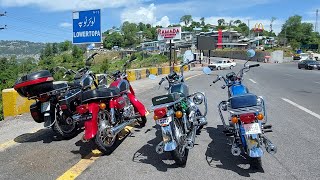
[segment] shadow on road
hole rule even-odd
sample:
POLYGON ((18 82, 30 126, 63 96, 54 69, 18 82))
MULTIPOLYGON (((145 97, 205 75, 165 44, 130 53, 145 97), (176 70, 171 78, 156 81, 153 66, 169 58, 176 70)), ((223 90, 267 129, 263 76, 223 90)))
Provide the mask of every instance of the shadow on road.
POLYGON ((123 130, 120 134, 119 132, 119 138, 116 142, 115 140, 115 144, 111 149, 110 153, 106 154, 102 153, 103 152, 96 154, 90 154, 93 150, 97 150, 98 148, 98 147, 94 141, 96 140, 94 138, 92 139, 88 142, 84 142, 81 140, 77 141, 75 144, 78 148, 79 146, 79 150, 74 151, 70 151, 74 154, 79 154, 81 155, 81 159, 89 159, 93 156, 102 156, 106 155, 107 156, 113 153, 120 145, 126 138, 132 135, 131 131, 127 131, 129 132, 123 130))
POLYGON ((20 143, 25 143, 36 142, 43 141, 43 143, 50 143, 54 141, 58 141, 63 140, 62 138, 58 136, 50 129, 41 129, 34 133, 26 133, 19 136, 14 139, 15 142, 20 143))
POLYGON ((251 167, 250 164, 249 160, 242 156, 238 156, 238 157, 232 155, 231 152, 231 144, 230 146, 227 138, 223 132, 224 128, 222 125, 218 125, 218 128, 208 127, 206 128, 209 135, 212 140, 212 142, 208 145, 206 153, 206 159, 209 166, 233 171, 240 175, 240 176, 249 177, 251 173, 255 173, 259 172, 263 173, 264 169, 251 167))
MULTIPOLYGON (((159 171, 165 172, 170 168, 178 168, 179 166, 175 164, 174 163, 171 156, 168 152, 166 152, 162 154, 157 154, 155 149, 158 144, 162 141, 162 133, 160 127, 156 126, 152 127, 156 130, 155 134, 155 138, 147 142, 147 144, 140 148, 133 156, 132 161, 138 163, 142 163, 149 164, 153 166, 159 171)), ((153 131, 148 129, 145 133, 152 132, 150 131, 153 131)))

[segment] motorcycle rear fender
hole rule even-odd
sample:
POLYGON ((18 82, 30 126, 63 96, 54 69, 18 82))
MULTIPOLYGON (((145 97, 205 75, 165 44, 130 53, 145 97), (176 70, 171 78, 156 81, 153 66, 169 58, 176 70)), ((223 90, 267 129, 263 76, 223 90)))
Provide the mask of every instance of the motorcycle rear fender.
POLYGON ((93 138, 97 133, 98 128, 97 121, 99 110, 99 103, 95 102, 91 103, 89 103, 88 106, 89 113, 93 114, 92 115, 92 119, 89 120, 84 123, 85 130, 84 131, 84 138, 85 140, 89 140, 93 138))
POLYGON ((170 124, 171 124, 170 122, 167 126, 163 126, 161 127, 163 139, 164 149, 164 151, 172 151, 176 149, 177 145, 176 141, 174 140, 173 135, 172 129, 170 124))
POLYGON ((248 135, 244 135, 246 140, 247 148, 247 152, 250 157, 256 158, 261 157, 263 156, 263 152, 262 147, 260 144, 260 141, 259 134, 252 134, 248 135))
POLYGON ((141 102, 137 100, 135 96, 131 93, 128 93, 127 95, 130 101, 135 108, 139 112, 140 116, 146 116, 147 112, 146 108, 145 107, 141 102))

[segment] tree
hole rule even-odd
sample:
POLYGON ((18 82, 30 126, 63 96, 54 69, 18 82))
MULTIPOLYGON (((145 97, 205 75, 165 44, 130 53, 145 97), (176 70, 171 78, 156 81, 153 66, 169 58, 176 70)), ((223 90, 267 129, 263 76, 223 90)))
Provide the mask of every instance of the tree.
POLYGON ((63 42, 58 45, 59 47, 60 52, 62 52, 70 50, 72 46, 72 43, 69 41, 65 41, 63 42))
POLYGON ((298 15, 296 15, 288 18, 288 20, 283 24, 282 29, 279 35, 281 37, 287 40, 291 46, 295 49, 299 46, 307 44, 315 43, 319 41, 319 36, 313 32, 313 24, 309 23, 302 23, 302 17, 298 15))
POLYGON ((205 26, 205 18, 203 16, 200 20, 201 22, 201 26, 205 26))
POLYGON ((124 37, 120 34, 115 32, 109 35, 105 38, 103 43, 105 48, 110 49, 115 46, 122 47, 124 42, 124 37))
MULTIPOLYGON (((127 21, 123 23, 122 27, 122 31, 124 35, 124 45, 125 47, 129 47, 134 45, 138 42, 136 36, 136 34, 138 31, 137 25, 134 23, 130 23, 127 21)), ((151 24, 150 27, 151 29, 151 24)))
POLYGON ((180 18, 180 22, 182 22, 186 25, 185 26, 189 25, 189 23, 193 21, 192 16, 190 15, 185 15, 180 18))
POLYGON ((54 54, 58 54, 59 50, 58 49, 58 44, 57 43, 53 43, 52 46, 52 53, 54 54))
POLYGON ((237 19, 239 20, 235 20, 233 23, 238 26, 238 25, 242 23, 241 20, 237 19))
POLYGON ((72 49, 72 56, 73 56, 75 60, 82 60, 83 56, 83 52, 82 52, 81 48, 77 47, 79 46, 74 45, 72 49))
POLYGON ((50 43, 47 43, 45 48, 44 51, 44 57, 46 58, 53 55, 52 51, 52 47, 50 43))
POLYGON ((218 19, 218 26, 224 26, 225 24, 225 20, 223 19, 218 19))
POLYGON ((249 35, 249 29, 247 25, 248 24, 241 22, 243 23, 240 23, 236 28, 235 26, 235 30, 241 33, 242 35, 247 36, 249 35))

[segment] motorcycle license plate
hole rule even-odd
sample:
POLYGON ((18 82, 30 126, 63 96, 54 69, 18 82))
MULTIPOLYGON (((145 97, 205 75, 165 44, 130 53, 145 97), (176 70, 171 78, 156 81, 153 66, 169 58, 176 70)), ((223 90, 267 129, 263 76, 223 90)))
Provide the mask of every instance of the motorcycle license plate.
POLYGON ((168 118, 163 118, 156 121, 158 123, 156 124, 163 125, 168 125, 172 120, 172 118, 170 117, 166 117, 168 118))
POLYGON ((245 130, 245 134, 249 135, 250 134, 261 134, 261 129, 259 123, 254 123, 250 124, 244 124, 243 126, 245 130))
POLYGON ((50 111, 50 102, 45 102, 41 104, 41 113, 50 111))

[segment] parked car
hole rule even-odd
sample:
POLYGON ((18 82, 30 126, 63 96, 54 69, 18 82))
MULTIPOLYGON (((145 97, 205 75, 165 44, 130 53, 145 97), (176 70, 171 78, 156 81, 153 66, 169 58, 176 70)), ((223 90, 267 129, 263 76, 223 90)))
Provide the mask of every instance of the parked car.
POLYGON ((219 60, 221 61, 214 62, 208 65, 208 66, 211 70, 218 69, 216 70, 227 69, 231 69, 236 66, 236 63, 234 62, 229 61, 231 60, 219 60))
POLYGON ((316 68, 320 70, 320 63, 314 60, 305 60, 298 63, 298 69, 304 68, 307 69, 311 70, 316 68))

